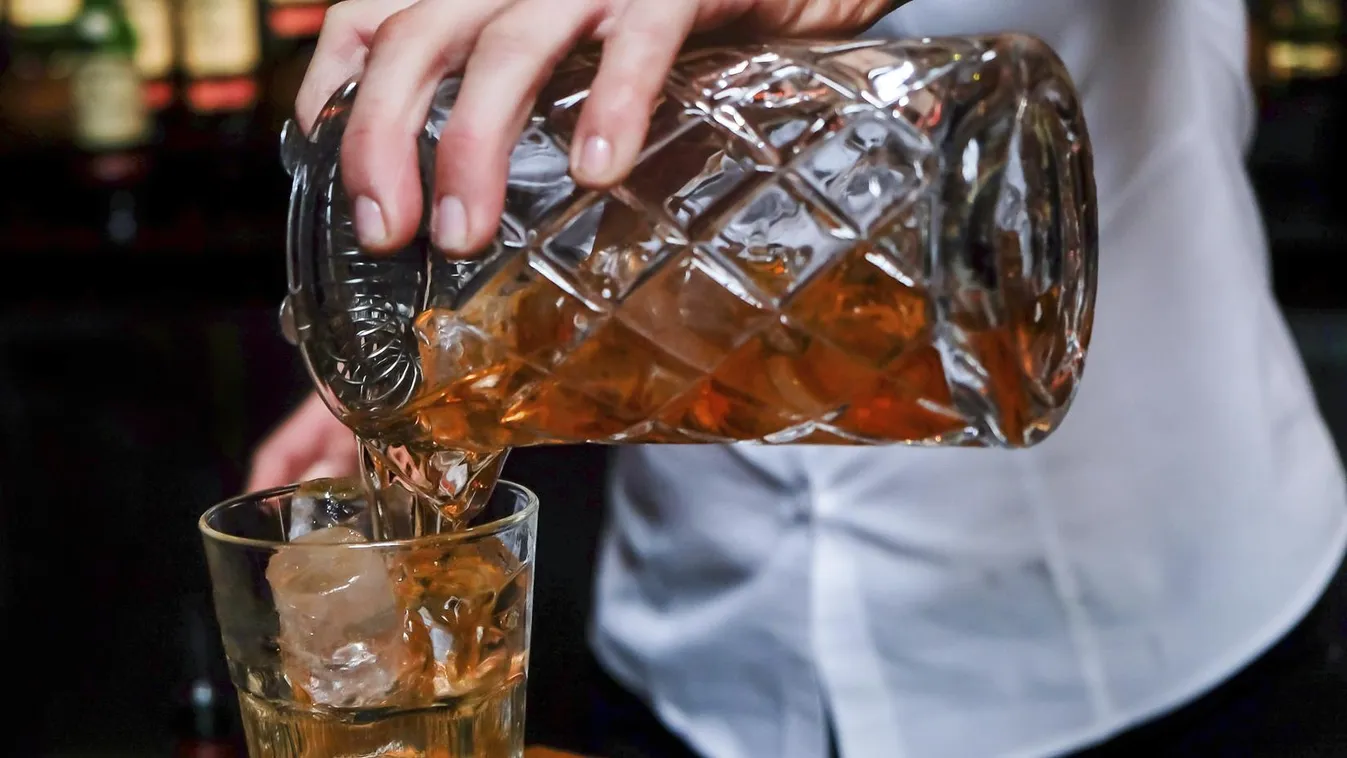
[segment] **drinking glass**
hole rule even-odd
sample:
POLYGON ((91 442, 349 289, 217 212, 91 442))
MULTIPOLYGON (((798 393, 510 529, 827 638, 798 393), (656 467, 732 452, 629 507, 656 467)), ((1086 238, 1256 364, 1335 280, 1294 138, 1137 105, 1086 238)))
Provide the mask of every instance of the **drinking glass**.
POLYGON ((525 697, 530 634, 537 499, 527 488, 502 480, 472 522, 442 531, 419 510, 373 505, 359 480, 320 480, 240 496, 210 508, 200 519, 218 619, 231 677, 239 695, 249 755, 255 758, 519 758, 523 753, 525 697))

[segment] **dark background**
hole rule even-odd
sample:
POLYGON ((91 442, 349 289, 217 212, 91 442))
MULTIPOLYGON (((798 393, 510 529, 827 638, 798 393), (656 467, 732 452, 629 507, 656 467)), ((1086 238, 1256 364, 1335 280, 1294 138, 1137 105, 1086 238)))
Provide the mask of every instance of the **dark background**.
MULTIPOLYGON (((280 337, 275 314, 285 282, 282 252, 287 185, 274 157, 275 127, 288 94, 277 55, 293 64, 305 51, 301 43, 271 55, 254 74, 264 96, 232 123, 170 107, 144 160, 153 170, 121 195, 85 177, 86 154, 0 119, 0 586, 0 653, 11 696, 0 726, 0 756, 167 756, 192 728, 185 697, 193 681, 214 680, 228 701, 195 519, 206 506, 240 491, 251 448, 308 387, 295 353, 280 337), (130 197, 134 211, 111 211, 130 197)), ((1346 124, 1341 67, 1323 52, 1341 41, 1341 28, 1308 23, 1324 17, 1320 3, 1296 1, 1260 8, 1250 50, 1260 97, 1260 133, 1251 160, 1272 245, 1276 286, 1339 441, 1347 432, 1347 286, 1341 264, 1347 249, 1340 172, 1346 124), (1298 21, 1285 24, 1288 6, 1298 21)), ((529 706, 532 739, 575 746, 584 716, 588 660, 583 639, 594 543, 601 516, 603 451, 581 447, 514 451, 506 475, 533 487, 542 500, 529 706)), ((12 70, 0 86, 16 92, 12 70)))

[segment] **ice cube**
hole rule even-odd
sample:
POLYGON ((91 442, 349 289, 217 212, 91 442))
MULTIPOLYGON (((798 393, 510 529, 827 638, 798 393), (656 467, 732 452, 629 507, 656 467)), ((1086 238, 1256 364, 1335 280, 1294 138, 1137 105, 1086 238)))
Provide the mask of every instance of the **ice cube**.
POLYGON ((522 673, 526 646, 522 633, 528 610, 526 606, 528 573, 514 553, 501 541, 493 538, 469 545, 413 551, 402 558, 400 579, 418 608, 418 615, 428 630, 433 660, 433 688, 437 698, 489 694, 506 680, 522 673))
POLYGON ((293 542, 313 531, 335 526, 345 526, 363 530, 368 530, 368 510, 364 491, 359 481, 353 478, 322 478, 305 481, 298 485, 291 497, 287 538, 293 542))
POLYGON ((287 676, 295 690, 316 704, 342 708, 367 708, 414 703, 427 693, 429 639, 401 601, 383 555, 375 550, 320 548, 316 545, 352 545, 367 541, 361 533, 348 527, 332 526, 307 533, 276 552, 266 570, 280 622, 279 643, 287 676))

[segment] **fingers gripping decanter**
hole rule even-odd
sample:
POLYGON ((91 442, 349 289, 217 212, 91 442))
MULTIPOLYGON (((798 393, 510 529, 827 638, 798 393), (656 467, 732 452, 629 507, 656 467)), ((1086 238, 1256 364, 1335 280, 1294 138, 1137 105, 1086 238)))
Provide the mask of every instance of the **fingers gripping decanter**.
MULTIPOLYGON (((505 209, 495 241, 473 262, 451 261, 429 245, 425 222, 415 242, 390 257, 361 251, 353 231, 351 203, 341 185, 340 142, 358 85, 337 92, 307 138, 290 124, 283 138, 284 161, 293 178, 289 233, 289 291, 281 316, 329 407, 415 490, 450 492, 513 446, 565 443, 911 444, 1022 447, 1038 442, 1059 426, 1079 383, 1090 335, 1096 287, 1097 217, 1091 150, 1077 94, 1060 59, 1036 38, 1005 36, 924 40, 797 43, 686 52, 666 81, 641 158, 627 181, 605 193, 578 188, 568 175, 567 151, 598 57, 579 53, 562 65, 545 88, 510 161, 505 209)), ((428 209, 437 137, 453 107, 458 81, 446 80, 438 89, 417 145, 428 209)))

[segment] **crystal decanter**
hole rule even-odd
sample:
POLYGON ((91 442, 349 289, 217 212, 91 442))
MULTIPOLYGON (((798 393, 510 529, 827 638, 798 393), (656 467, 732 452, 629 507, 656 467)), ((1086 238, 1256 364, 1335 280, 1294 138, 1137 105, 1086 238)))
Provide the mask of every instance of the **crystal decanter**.
MULTIPOLYGON (((579 189, 568 175, 568 148, 598 57, 582 52, 564 62, 544 90, 510 160, 505 210, 494 242, 471 261, 450 260, 430 245, 425 220, 416 241, 393 255, 366 253, 356 242, 349 199, 342 186, 339 146, 358 84, 336 93, 309 136, 289 124, 282 140, 285 164, 293 179, 289 235, 289 289, 281 319, 330 407, 363 439, 422 457, 453 450, 486 461, 509 447, 553 443, 784 443, 1030 446, 1060 424, 1081 379, 1096 297, 1097 225, 1091 150, 1077 93, 1062 63, 1044 43, 1022 34, 972 38, 791 43, 687 51, 667 79, 641 159, 627 180, 607 192, 579 189)), ((440 85, 418 140, 427 210, 438 135, 454 104, 458 81, 440 85)))

